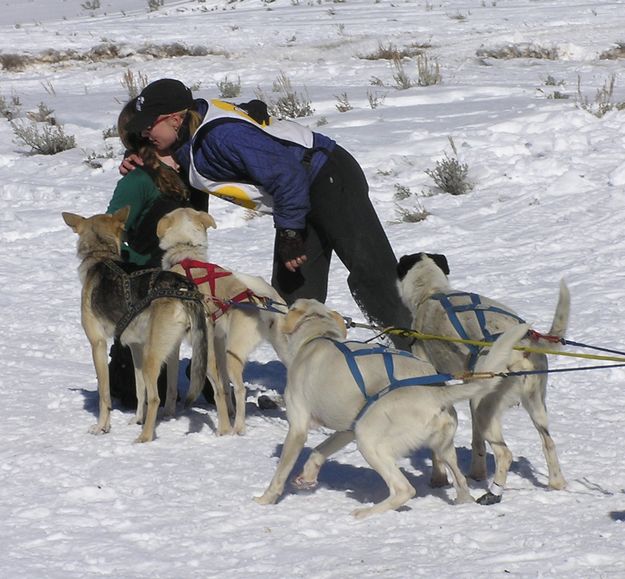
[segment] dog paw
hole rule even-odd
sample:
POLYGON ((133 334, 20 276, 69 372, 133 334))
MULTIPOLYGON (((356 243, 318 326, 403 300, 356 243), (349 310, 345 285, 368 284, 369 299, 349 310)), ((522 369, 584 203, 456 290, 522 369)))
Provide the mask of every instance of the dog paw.
POLYGON ((166 420, 174 419, 175 417, 176 411, 175 406, 172 408, 165 406, 163 412, 163 414, 162 418, 166 420))
POLYGON ((430 481, 430 487, 433 488, 443 488, 449 486, 449 482, 446 476, 439 477, 435 477, 433 476, 430 481))
POLYGON ((88 431, 90 434, 97 435, 105 434, 109 432, 110 430, 110 425, 101 426, 100 424, 96 424, 92 426, 91 426, 88 431))
POLYGON ((259 504, 262 505, 267 505, 276 503, 277 497, 275 494, 266 492, 262 495, 257 497, 254 497, 254 501, 259 504))
POLYGON ((153 439, 153 435, 151 435, 142 433, 135 439, 134 443, 142 443, 151 442, 153 439))
POLYGON ((311 491, 315 489, 318 484, 318 480, 309 480, 305 479, 303 475, 296 477, 292 482, 292 486, 299 491, 311 491))
POLYGON ((549 488, 553 489, 554 490, 561 490, 565 489, 567 485, 566 480, 562 479, 556 479, 558 480, 550 481, 549 484, 549 488))
POLYGON ((489 491, 483 495, 476 500, 477 503, 481 505, 491 505, 500 503, 502 499, 502 495, 495 495, 489 491))

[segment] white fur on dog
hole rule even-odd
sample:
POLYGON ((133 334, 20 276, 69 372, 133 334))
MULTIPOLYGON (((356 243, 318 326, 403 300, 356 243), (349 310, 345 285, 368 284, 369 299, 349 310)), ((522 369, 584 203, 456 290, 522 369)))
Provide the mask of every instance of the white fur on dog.
MULTIPOLYGON (((243 380, 243 369, 252 352, 263 339, 271 343, 280 359, 286 361, 286 343, 281 328, 284 317, 283 313, 259 307, 230 307, 214 323, 216 361, 209 356, 209 368, 213 368, 213 384, 218 415, 218 434, 232 433, 245 434, 245 388, 243 380), (234 386, 236 412, 233 426, 227 411, 231 400, 229 394, 229 380, 234 386)), ((160 240, 159 244, 164 253, 162 267, 185 275, 183 267, 179 265, 184 259, 189 259, 206 262, 208 250, 207 228, 217 226, 211 215, 189 208, 179 208, 165 216, 158 222, 157 233, 160 240)), ((231 279, 251 290, 254 295, 270 299, 276 308, 286 312, 286 305, 274 288, 260 277, 248 275, 240 272, 232 272, 231 279)), ((190 405, 199 395, 200 391, 190 391, 185 404, 190 405)), ((207 296, 211 295, 209 284, 206 282, 198 285, 201 292, 207 296)), ((208 323, 213 324, 209 316, 208 323)), ((173 396, 172 404, 176 402, 173 396)))
MULTIPOLYGON (((416 386, 393 390, 372 403, 357 422, 354 431, 349 430, 365 403, 364 397, 356 384, 344 356, 330 340, 317 338, 324 337, 342 341, 346 335, 345 326, 340 316, 317 301, 300 299, 291 306, 284 327, 288 337, 291 360, 285 397, 289 429, 275 475, 264 494, 256 499, 261 504, 274 503, 282 493, 288 476, 307 439, 307 433, 313 422, 337 431, 313 451, 296 483, 301 487, 314 485, 320 468, 325 459, 355 438, 359 450, 370 465, 383 477, 389 488, 389 497, 374 506, 358 509, 353 514, 359 518, 397 508, 414 496, 415 491, 396 464, 396 460, 414 448, 429 446, 452 473, 458 502, 472 501, 466 481, 458 467, 453 439, 457 424, 453 403, 476 395, 492 392, 501 380, 497 378, 454 385, 416 386)), ((518 326, 500 338, 487 356, 479 362, 478 370, 498 372, 505 368, 513 346, 526 332, 526 327, 518 326)), ((381 355, 359 357, 359 366, 369 395, 379 392, 388 386, 388 378, 381 355)), ((396 379, 437 374, 431 363, 416 357, 395 355, 394 361, 396 379)), ((369 344, 349 342, 350 349, 371 348, 369 344)))
MULTIPOLYGON (((473 428, 471 476, 478 481, 487 478, 485 440, 489 443, 495 456, 496 468, 494 483, 498 492, 505 487, 508 471, 512 461, 512 455, 503 438, 501 423, 501 416, 507 407, 520 401, 528 413, 540 435, 549 473, 549 487, 560 490, 567 485, 561 471, 554 443, 549 432, 547 412, 545 403, 547 374, 506 377, 502 387, 487 395, 473 397, 471 401, 473 428)), ((455 292, 450 286, 446 274, 425 254, 421 254, 421 259, 415 263, 398 285, 402 299, 413 315, 413 329, 425 334, 450 337, 459 337, 444 308, 438 300, 429 298, 434 294, 455 292)), ((469 353, 465 345, 439 340, 422 340, 414 344, 412 352, 427 357, 439 371, 459 372, 467 369, 469 353)), ((549 334, 563 338, 566 332, 570 308, 570 296, 566 285, 562 280, 556 310, 549 334)), ((507 368, 511 371, 547 370, 548 366, 546 355, 538 353, 526 354, 520 351, 514 351, 507 368)), ((485 315, 490 333, 503 332, 521 323, 512 317, 486 310, 485 315)), ((475 340, 483 340, 482 331, 473 313, 458 314, 468 336, 475 340)), ((481 303, 485 306, 495 306, 512 313, 511 308, 480 295, 481 303)), ((549 349, 553 349, 553 344, 549 344, 549 349)))

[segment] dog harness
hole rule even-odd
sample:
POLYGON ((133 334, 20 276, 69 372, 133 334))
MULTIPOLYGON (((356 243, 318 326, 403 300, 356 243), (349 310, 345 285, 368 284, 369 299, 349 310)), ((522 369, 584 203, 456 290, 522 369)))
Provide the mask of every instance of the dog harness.
POLYGON ((164 298, 172 298, 202 302, 202 295, 194 284, 190 284, 182 275, 156 268, 129 270, 137 266, 108 260, 102 263, 116 281, 121 282, 124 302, 124 312, 121 318, 117 321, 115 329, 115 337, 119 338, 134 318, 150 305, 155 299, 164 298), (124 267, 129 268, 128 272, 124 267))
POLYGON ((240 307, 253 307, 258 309, 260 303, 266 310, 282 313, 271 305, 273 300, 262 296, 258 296, 241 282, 233 278, 226 282, 226 278, 232 276, 232 272, 215 264, 191 259, 184 259, 179 264, 185 271, 187 278, 197 285, 207 284, 210 292, 207 296, 205 293, 203 297, 213 323, 233 306, 240 307), (194 277, 193 270, 200 270, 205 273, 198 277, 194 277))
POLYGON ((364 349, 353 350, 349 347, 350 343, 362 345, 362 342, 345 342, 326 337, 319 337, 333 343, 338 350, 343 354, 354 379, 365 399, 365 403, 358 413, 352 424, 351 431, 355 428, 356 424, 372 404, 387 394, 401 388, 428 385, 441 385, 445 382, 455 378, 450 374, 439 374, 424 376, 418 376, 402 379, 397 379, 394 374, 394 358, 399 356, 403 357, 416 358, 412 354, 406 351, 395 350, 379 345, 364 349), (358 366, 357 357, 381 354, 389 382, 388 386, 373 394, 367 394, 365 380, 358 366))
MULTIPOLYGON (((492 306, 482 304, 480 295, 474 293, 457 291, 450 293, 437 293, 430 296, 429 298, 440 302, 444 309, 449 320, 460 337, 464 340, 471 340, 458 315, 459 313, 470 312, 474 313, 478 322, 482 335, 483 341, 494 342, 501 333, 491 334, 487 327, 486 318, 485 313, 490 312, 508 316, 522 324, 526 322, 515 314, 496 306, 492 306)), ((482 347, 472 344, 465 344, 469 350, 469 358, 468 367, 471 372, 474 368, 482 347)))

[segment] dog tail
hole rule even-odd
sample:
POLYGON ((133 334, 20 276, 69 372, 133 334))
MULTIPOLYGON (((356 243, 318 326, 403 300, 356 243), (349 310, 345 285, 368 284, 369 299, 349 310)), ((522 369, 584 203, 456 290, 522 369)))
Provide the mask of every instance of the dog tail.
POLYGON ((191 339, 192 353, 190 373, 190 385, 186 400, 186 405, 190 405, 189 400, 194 401, 202 391, 207 374, 208 356, 208 329, 205 310, 202 301, 190 300, 185 303, 191 322, 191 339))
POLYGON ((478 396, 485 395, 497 388, 502 380, 502 376, 480 378, 479 374, 499 374, 507 371, 513 349, 525 336, 529 328, 528 324, 519 324, 512 327, 501 335, 490 348, 487 355, 480 357, 473 372, 478 375, 477 379, 459 384, 448 385, 444 388, 448 403, 452 404, 478 396))
POLYGON ((550 336, 556 336, 561 339, 564 339, 568 328, 569 317, 570 313, 570 292, 564 280, 562 278, 560 285, 559 297, 551 328, 549 332, 550 336))

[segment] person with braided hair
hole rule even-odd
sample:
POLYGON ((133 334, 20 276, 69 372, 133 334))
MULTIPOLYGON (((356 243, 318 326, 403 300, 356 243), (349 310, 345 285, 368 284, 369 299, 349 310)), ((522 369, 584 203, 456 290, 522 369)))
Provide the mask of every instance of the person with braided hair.
MULTIPOLYGON (((125 238, 121 252, 122 260, 140 268, 161 267, 162 252, 156 232, 158 222, 164 215, 178 208, 190 206, 198 210, 206 211, 208 207, 208 195, 187 185, 177 171, 177 167, 168 150, 159 150, 146 139, 128 129, 128 124, 136 113, 135 101, 131 100, 120 113, 117 125, 119 137, 127 151, 139 154, 143 160, 142 166, 124 176, 118 181, 106 212, 112 214, 126 206, 131 207, 125 226, 125 238)), ((129 348, 123 346, 117 338, 111 346, 109 368, 111 394, 118 399, 124 407, 135 408, 137 403, 132 356, 129 348)), ((167 385, 165 367, 158 378, 159 397, 164 401, 167 385)), ((213 401, 212 386, 207 381, 203 393, 208 403, 213 401)))
MULTIPOLYGON (((289 305, 299 298, 314 298, 321 302, 326 302, 331 257, 334 252, 350 272, 346 281, 356 302, 371 322, 383 326, 409 327, 410 314, 400 299, 395 283, 396 258, 368 194, 368 183, 361 167, 351 154, 326 135, 311 131, 299 123, 271 118, 264 102, 256 100, 237 105, 218 100, 195 99, 191 91, 180 81, 166 78, 149 83, 134 102, 135 112, 128 126, 135 133, 147 139, 158 149, 171 151, 173 158, 193 187, 250 209, 273 214, 275 231, 272 284, 289 305)), ((125 174, 144 162, 138 154, 122 161, 120 172, 125 174)), ((408 349, 405 339, 393 338, 397 346, 408 349)))

